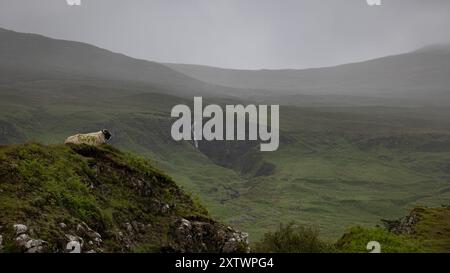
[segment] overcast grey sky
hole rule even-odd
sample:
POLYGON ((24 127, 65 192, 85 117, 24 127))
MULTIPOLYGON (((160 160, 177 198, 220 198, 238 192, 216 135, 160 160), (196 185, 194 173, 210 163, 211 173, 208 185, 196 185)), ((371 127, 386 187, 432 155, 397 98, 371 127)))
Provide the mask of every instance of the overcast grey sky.
POLYGON ((383 0, 382 7, 369 7, 365 0, 89 0, 82 0, 81 7, 69 7, 64 0, 0 0, 0 27, 23 32, 37 33, 52 37, 85 42, 135 57, 162 62, 191 63, 233 68, 254 69, 302 68, 335 65, 410 51, 425 45, 440 43, 450 43, 450 0, 383 0))

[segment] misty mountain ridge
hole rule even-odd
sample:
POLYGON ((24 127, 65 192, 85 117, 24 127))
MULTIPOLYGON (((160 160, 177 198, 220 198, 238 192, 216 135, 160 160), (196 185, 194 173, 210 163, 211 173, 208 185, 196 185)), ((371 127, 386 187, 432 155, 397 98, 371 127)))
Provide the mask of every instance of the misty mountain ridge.
MULTIPOLYGON (((174 95, 188 98, 197 95, 226 98, 239 98, 257 102, 300 105, 419 105, 447 106, 450 102, 450 45, 433 45, 408 53, 380 58, 363 62, 347 64, 331 67, 296 70, 241 70, 225 69, 198 65, 176 64, 161 64, 154 62, 136 59, 83 43, 48 38, 37 34, 27 34, 1 29, 0 34, 0 70, 3 76, 0 83, 18 83, 57 78, 66 81, 76 80, 95 81, 97 85, 102 85, 104 89, 133 89, 132 95, 149 92, 174 95)), ((61 89, 62 84, 58 83, 55 89, 61 89)), ((69 86, 75 85, 69 82, 69 86)))
POLYGON ((450 51, 450 44, 431 44, 426 46, 425 46, 418 49, 414 52, 440 52, 438 51, 449 53, 450 51))
POLYGON ((213 94, 219 92, 226 94, 232 93, 232 88, 216 87, 185 75, 158 63, 132 58, 120 53, 116 53, 84 43, 50 38, 41 35, 16 32, 0 28, 0 70, 4 76, 0 79, 0 83, 6 80, 10 83, 15 81, 41 80, 51 78, 56 78, 64 80, 90 80, 119 81, 133 85, 141 85, 150 90, 157 90, 161 92, 184 96, 213 94))
POLYGON ((431 45, 409 53, 384 57, 367 61, 347 64, 331 67, 296 70, 292 69, 280 70, 241 70, 225 69, 198 65, 176 64, 166 64, 167 66, 187 75, 209 83, 237 88, 255 89, 266 90, 289 96, 302 95, 362 96, 362 97, 402 99, 427 104, 438 104, 447 105, 450 101, 450 77, 450 45, 431 45))

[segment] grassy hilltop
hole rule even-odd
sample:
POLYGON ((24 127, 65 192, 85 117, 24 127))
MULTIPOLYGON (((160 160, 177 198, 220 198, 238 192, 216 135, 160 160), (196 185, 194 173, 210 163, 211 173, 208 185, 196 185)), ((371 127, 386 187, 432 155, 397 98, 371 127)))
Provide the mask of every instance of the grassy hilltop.
POLYGON ((0 148, 0 235, 3 239, 0 243, 0 252, 67 252, 67 244, 73 241, 80 243, 82 252, 231 252, 246 251, 247 244, 245 235, 210 219, 206 210, 178 187, 173 180, 152 166, 150 162, 108 146, 98 148, 86 146, 45 146, 38 144, 26 144, 0 148))

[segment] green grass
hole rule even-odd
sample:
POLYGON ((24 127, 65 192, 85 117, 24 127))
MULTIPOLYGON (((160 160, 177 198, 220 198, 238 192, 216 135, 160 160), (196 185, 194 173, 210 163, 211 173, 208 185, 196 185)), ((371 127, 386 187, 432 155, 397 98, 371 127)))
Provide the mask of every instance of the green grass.
MULTIPOLYGON (((176 217, 207 216, 207 211, 181 190, 170 178, 143 159, 107 146, 97 148, 85 146, 75 146, 71 147, 62 145, 45 146, 35 143, 0 148, 0 225, 7 229, 5 234, 2 230, 7 246, 13 247, 12 224, 22 223, 31 227, 30 235, 49 242, 49 251, 65 250, 65 233, 77 232, 77 225, 84 222, 103 235, 104 242, 103 251, 125 251, 124 242, 118 239, 117 233, 124 229, 124 223, 135 221, 152 225, 146 234, 137 234, 129 239, 132 248, 127 251, 149 250, 158 251, 169 244, 166 237, 171 223, 176 217), (62 221, 69 226, 69 230, 63 230, 57 227, 62 221), (164 204, 169 204, 171 209, 165 213, 160 210, 164 204)), ((7 247, 5 251, 16 251, 7 247)))
POLYGON ((450 208, 435 208, 431 209, 423 208, 418 208, 415 210, 419 215, 419 221, 416 225, 412 237, 423 242, 424 246, 431 249, 435 252, 449 252, 450 248, 450 208))
POLYGON ((342 252, 357 253, 368 253, 367 244, 372 241, 380 243, 382 253, 412 253, 427 252, 423 245, 423 243, 407 237, 408 236, 396 235, 391 233, 381 228, 373 228, 353 227, 336 243, 336 247, 342 252))
POLYGON ((366 246, 369 241, 376 241, 380 243, 382 252, 388 252, 413 253, 417 252, 438 253, 446 253, 450 252, 450 209, 447 207, 437 207, 433 208, 423 207, 417 207, 411 210, 410 215, 414 215, 414 224, 411 225, 408 230, 400 230, 395 234, 379 227, 375 228, 370 228, 357 226, 349 229, 337 242, 336 246, 340 251, 349 252, 367 252, 366 246))
MULTIPOLYGON (((112 146, 135 153, 153 161, 152 166, 162 169, 177 181, 183 188, 207 207, 212 215, 249 233, 252 240, 260 239, 265 232, 276 229, 280 223, 294 222, 314 226, 328 239, 336 239, 351 226, 369 227, 379 223, 379 218, 398 218, 417 205, 439 206, 450 203, 450 107, 293 107, 280 105, 281 145, 277 152, 261 154, 238 144, 224 145, 217 143, 207 150, 212 154, 198 151, 188 142, 173 142, 170 135, 170 109, 179 103, 191 105, 193 92, 210 92, 204 103, 248 104, 260 101, 284 101, 289 104, 306 105, 357 105, 361 98, 328 96, 253 97, 257 90, 248 90, 246 101, 212 98, 239 91, 215 86, 205 86, 151 63, 144 64, 89 47, 77 47, 70 51, 71 45, 32 36, 4 32, 6 53, 0 81, 0 145, 37 141, 47 144, 61 144, 67 136, 107 128, 113 132, 112 146), (105 69, 97 69, 86 62, 88 54, 96 64, 103 63, 105 69), (266 176, 256 176, 262 167, 270 170, 266 176), (57 54, 71 51, 67 58, 59 58, 57 54), (30 52, 28 46, 36 43, 41 46, 30 52), (219 156, 226 152, 231 156, 225 160, 219 156), (177 94, 187 96, 182 98, 166 94, 177 94), (24 44, 22 38, 33 42, 24 44)), ((3 184, 6 190, 16 192, 17 196, 1 196, 2 213, 11 217, 23 218, 25 212, 40 213, 30 202, 40 205, 55 198, 79 217, 89 219, 90 215, 101 215, 102 225, 109 225, 113 212, 101 206, 103 197, 108 197, 111 206, 123 212, 140 210, 126 201, 135 197, 130 194, 122 199, 112 185, 121 177, 103 181, 107 189, 94 199, 83 195, 87 190, 77 178, 80 172, 89 177, 89 162, 81 161, 77 168, 72 168, 71 163, 58 157, 58 163, 36 159, 36 154, 25 155, 17 170, 33 187, 44 186, 45 192, 26 192, 23 184, 3 184), (32 196, 27 202, 19 202, 21 196, 32 196), (63 177, 48 174, 48 170, 64 174, 63 177), (60 181, 67 181, 68 189, 61 188, 60 181), (13 213, 13 208, 21 208, 13 213)), ((128 159, 123 153, 119 158, 125 164, 142 166, 142 159, 128 159)), ((144 249, 153 248, 154 244, 150 242, 144 249)), ((430 226, 436 220, 430 215, 430 226)), ((45 150, 34 149, 45 154, 45 150)))
POLYGON ((298 226, 292 223, 287 225, 282 225, 275 231, 266 233, 260 241, 254 244, 253 251, 261 253, 329 253, 336 252, 335 247, 331 243, 324 241, 319 238, 319 233, 316 229, 306 226, 298 226))
POLYGON ((253 251, 257 252, 272 253, 328 253, 332 252, 345 253, 371 253, 374 249, 374 245, 370 246, 369 243, 378 243, 380 248, 377 250, 383 253, 450 253, 450 247, 449 241, 450 235, 450 207, 438 207, 434 208, 422 207, 417 207, 412 209, 408 217, 413 217, 406 221, 401 221, 401 225, 397 225, 395 229, 391 231, 385 228, 379 226, 373 227, 364 227, 357 225, 347 229, 337 240, 330 240, 323 237, 317 229, 307 225, 300 225, 292 223, 288 225, 281 225, 278 229, 265 233, 260 240, 253 244, 253 251))
MULTIPOLYGON (((169 112, 172 105, 191 102, 174 97, 158 94, 127 95, 136 91, 131 88, 100 99, 53 94, 53 99, 42 100, 38 97, 36 103, 28 104, 29 98, 10 104, 6 101, 0 102, 0 123, 12 126, 9 134, 0 137, 0 143, 11 143, 32 140, 53 144, 62 143, 66 137, 75 133, 96 131, 102 128, 111 129, 114 135, 111 144, 121 149, 139 154, 170 175, 190 194, 199 198, 212 215, 249 233, 252 240, 258 240, 266 231, 275 229, 281 222, 287 223, 293 221, 314 226, 327 238, 336 239, 349 227, 354 225, 369 226, 379 223, 379 219, 399 217, 416 205, 439 206, 450 202, 450 192, 448 188, 450 152, 446 147, 450 137, 449 109, 360 107, 334 108, 317 108, 281 107, 281 147, 277 152, 258 154, 258 164, 264 161, 276 167, 271 175, 254 177, 242 174, 238 171, 220 166, 193 147, 192 143, 172 141, 170 135, 171 118, 169 112)), ((218 143, 217 153, 234 146, 222 146, 218 143)), ((29 88, 37 85, 23 84, 29 88)), ((90 95, 88 86, 85 93, 90 95)))

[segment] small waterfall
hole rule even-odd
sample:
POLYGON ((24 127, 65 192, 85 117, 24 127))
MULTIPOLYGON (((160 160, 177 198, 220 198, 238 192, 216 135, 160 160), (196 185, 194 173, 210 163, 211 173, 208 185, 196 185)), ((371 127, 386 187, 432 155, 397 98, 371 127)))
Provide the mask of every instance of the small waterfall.
POLYGON ((198 150, 198 143, 194 128, 195 128, 196 123, 195 121, 191 127, 192 134, 195 148, 198 150))

